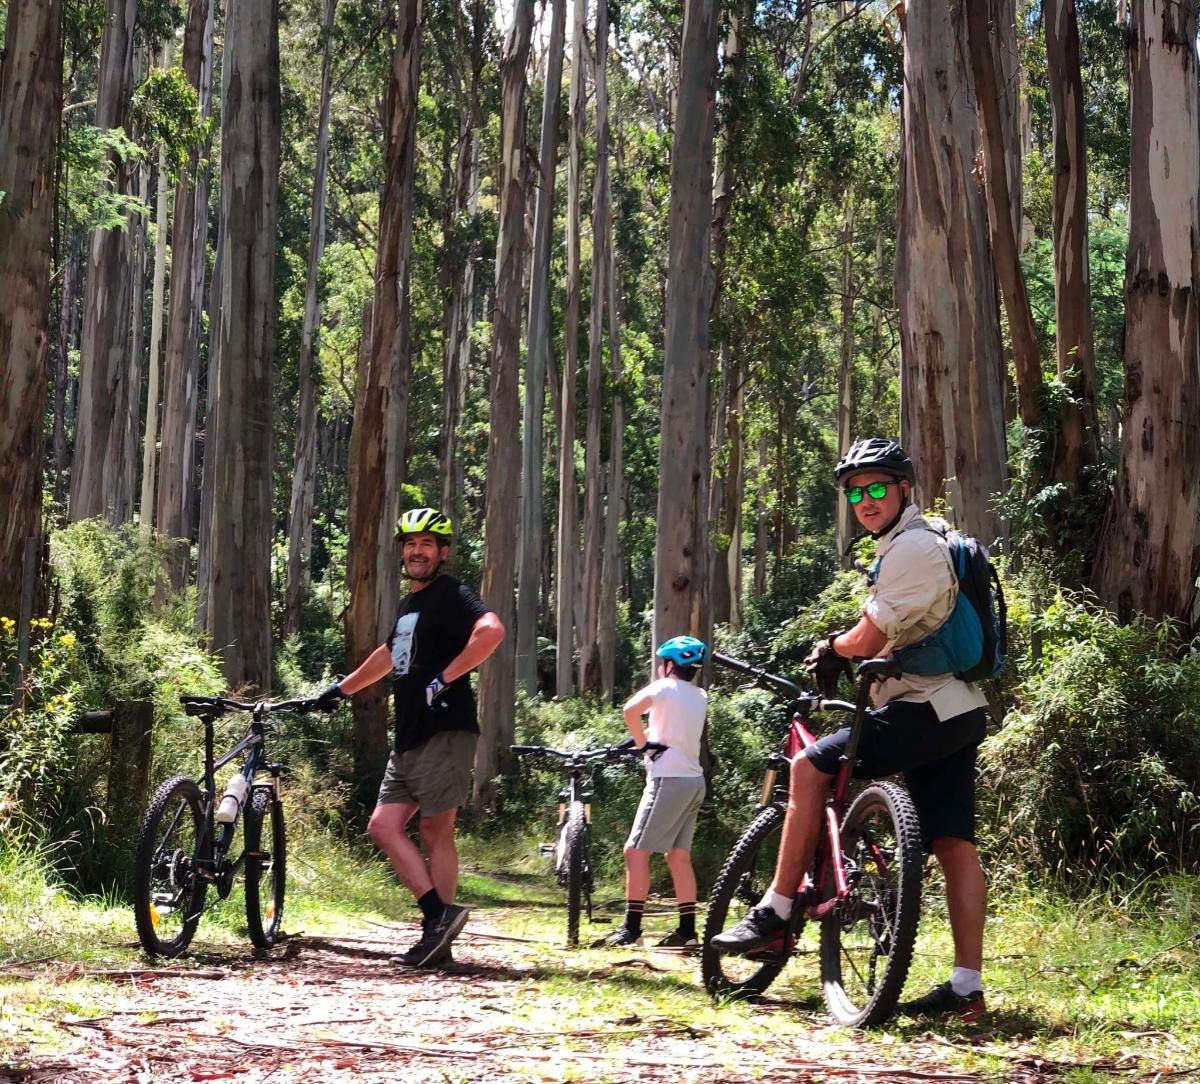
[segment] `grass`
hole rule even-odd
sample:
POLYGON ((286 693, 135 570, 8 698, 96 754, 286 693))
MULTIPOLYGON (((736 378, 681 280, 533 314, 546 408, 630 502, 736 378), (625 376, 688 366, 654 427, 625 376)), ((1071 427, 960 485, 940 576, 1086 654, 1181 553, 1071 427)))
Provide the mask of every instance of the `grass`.
MULTIPOLYGON (((960 1067, 1005 1079, 1023 1058, 1057 1064, 1059 1080, 1080 1083, 1107 1079, 1133 1067, 1146 1076, 1200 1066, 1200 879, 1179 877, 1144 884, 1122 894, 1100 890, 1076 901, 1013 877, 997 876, 992 885, 986 982, 991 1018, 981 1027, 896 1021, 866 1038, 892 1061, 904 1061, 904 1052, 949 1044, 960 1067)), ((530 1032, 597 1029, 621 1043, 621 1021, 670 1019, 713 1034, 733 1052, 820 1035, 833 1059, 840 1048, 861 1050, 862 1037, 832 1027, 822 1011, 815 955, 796 959, 770 992, 769 1004, 713 1004, 699 987, 694 961, 666 956, 660 970, 615 968, 611 951, 561 949, 566 924, 563 900, 533 842, 517 838, 484 841, 467 837, 460 848, 464 869, 460 898, 479 909, 479 923, 535 943, 521 948, 534 976, 512 1004, 510 1025, 530 1032)), ((147 966, 136 944, 128 903, 114 896, 78 897, 54 880, 53 853, 10 840, 0 846, 0 1056, 28 1045, 50 1052, 64 1039, 56 1020, 99 1013, 111 997, 112 985, 87 973, 114 967, 147 966)), ((368 923, 410 923, 416 915, 411 901, 372 850, 309 831, 289 855, 287 929, 315 934, 347 933, 368 923)), ((908 989, 915 992, 945 977, 952 951, 940 879, 930 871, 920 940, 908 989)), ((206 913, 200 933, 209 945, 246 945, 240 890, 206 913)), ((596 916, 619 920, 620 885, 606 883, 596 897, 615 906, 596 916)), ((668 914, 647 918, 648 934, 668 933, 675 919, 668 914)), ((612 924, 584 922, 583 937, 601 937, 612 924)), ((815 949, 816 932, 809 930, 801 947, 815 949)))

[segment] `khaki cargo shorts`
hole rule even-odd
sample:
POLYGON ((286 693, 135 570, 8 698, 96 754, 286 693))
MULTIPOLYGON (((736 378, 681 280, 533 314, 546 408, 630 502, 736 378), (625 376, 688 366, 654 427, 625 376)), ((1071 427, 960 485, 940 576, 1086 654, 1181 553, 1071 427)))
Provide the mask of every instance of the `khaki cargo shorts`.
POLYGON ((391 751, 378 796, 378 804, 383 805, 403 802, 417 804, 422 816, 435 816, 463 806, 470 791, 471 774, 478 735, 464 731, 447 731, 436 734, 419 746, 403 752, 391 751))

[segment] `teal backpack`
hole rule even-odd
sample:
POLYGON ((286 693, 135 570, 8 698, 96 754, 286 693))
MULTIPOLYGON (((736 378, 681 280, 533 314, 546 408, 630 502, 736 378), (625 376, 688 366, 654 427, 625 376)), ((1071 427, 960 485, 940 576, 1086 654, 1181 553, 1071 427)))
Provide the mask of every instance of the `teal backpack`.
MULTIPOLYGON (((987 549, 974 538, 952 529, 942 529, 927 522, 924 528, 934 531, 946 540, 958 582, 958 591, 954 608, 942 625, 918 642, 896 650, 894 654, 904 672, 922 676, 934 676, 948 673, 968 682, 997 678, 1003 670, 1007 655, 1007 612, 1001 584, 987 549)), ((874 585, 882 558, 878 558, 870 568, 869 580, 874 585)))

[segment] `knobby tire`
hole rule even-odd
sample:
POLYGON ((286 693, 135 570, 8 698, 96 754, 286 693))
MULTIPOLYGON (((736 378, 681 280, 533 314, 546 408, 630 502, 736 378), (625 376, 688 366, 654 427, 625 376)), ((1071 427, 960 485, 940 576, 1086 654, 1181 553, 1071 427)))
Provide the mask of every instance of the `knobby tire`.
POLYGON ((583 803, 576 801, 569 808, 566 829, 567 865, 567 947, 573 948, 578 946, 580 922, 587 871, 586 851, 587 847, 587 825, 583 803))
POLYGON ((832 1016, 846 1026, 870 1027, 881 1023, 893 1015, 911 964, 919 919, 924 852, 918 818, 910 796, 901 786, 887 782, 869 785, 856 797, 844 819, 841 832, 843 852, 854 886, 847 900, 823 918, 820 939, 821 976, 825 1001, 832 1016))
POLYGON ((761 995, 780 974, 790 955, 789 951, 756 960, 718 953, 710 944, 712 938, 737 922, 752 907, 758 903, 773 879, 775 862, 785 811, 781 805, 770 805, 763 809, 738 840, 723 866, 710 894, 701 955, 701 970, 705 987, 713 998, 738 999, 761 995))
POLYGON ((194 781, 180 775, 167 780, 157 789, 143 818, 134 863, 134 912, 139 941, 150 955, 173 958, 182 954, 191 942, 199 922, 207 889, 207 882, 197 874, 197 863, 208 860, 211 855, 211 841, 204 828, 203 800, 200 789, 194 781))
POLYGON ((286 872, 286 836, 282 804, 270 787, 255 787, 245 814, 245 898, 248 932, 254 946, 268 950, 277 942, 283 918, 286 872))

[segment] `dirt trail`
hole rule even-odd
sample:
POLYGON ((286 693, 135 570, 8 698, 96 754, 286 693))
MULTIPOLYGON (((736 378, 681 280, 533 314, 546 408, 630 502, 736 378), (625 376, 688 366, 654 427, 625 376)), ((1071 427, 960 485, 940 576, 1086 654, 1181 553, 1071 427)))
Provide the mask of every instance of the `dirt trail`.
MULTIPOLYGON (((534 1032, 510 1015, 510 1006, 538 993, 542 982, 570 966, 569 958, 547 959, 547 947, 495 935, 483 921, 473 922, 455 945, 456 961, 437 971, 403 971, 388 961, 410 938, 410 930, 369 928, 344 937, 296 936, 267 958, 244 953, 194 952, 185 966, 104 973, 114 982, 111 1006, 93 1018, 67 1017, 68 1050, 53 1057, 34 1055, 0 1072, 0 1080, 30 1082, 166 1082, 232 1079, 245 1083, 399 1081, 409 1084, 472 1082, 589 1081, 709 1084, 771 1081, 970 1082, 987 1079, 951 1070, 951 1051, 928 1041, 883 1048, 842 1029, 818 1027, 803 1042, 753 1039, 692 1029, 686 1020, 615 1016, 603 1029, 574 1030, 568 1018, 554 1032, 534 1032)), ((679 967, 694 971, 694 962, 651 952, 602 964, 606 975, 679 967)), ((1040 1074, 1015 1067, 1003 1079, 1036 1081, 1040 1074)), ((795 1012, 794 1006, 765 1005, 764 1012, 795 1012)))

